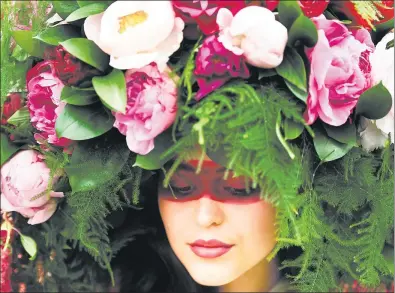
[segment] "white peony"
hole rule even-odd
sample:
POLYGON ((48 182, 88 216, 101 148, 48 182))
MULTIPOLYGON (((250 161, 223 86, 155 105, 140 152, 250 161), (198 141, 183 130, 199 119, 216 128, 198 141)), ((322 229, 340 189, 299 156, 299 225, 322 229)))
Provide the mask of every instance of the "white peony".
POLYGON ((218 40, 229 50, 238 55, 242 55, 246 58, 247 62, 254 66, 262 68, 274 68, 281 64, 288 37, 288 33, 286 27, 276 20, 273 12, 263 7, 255 6, 249 6, 239 11, 235 16, 227 8, 221 8, 218 13, 217 18, 217 23, 220 30, 218 40))
POLYGON ((392 40, 394 40, 394 32, 392 31, 385 36, 377 45, 375 51, 370 55, 371 73, 373 84, 377 84, 381 81, 391 94, 392 98, 392 107, 389 113, 383 118, 373 121, 368 121, 366 129, 360 133, 361 137, 361 143, 364 149, 371 151, 374 149, 383 147, 389 135, 390 135, 392 144, 394 141, 394 48, 386 49, 387 43, 392 40))
POLYGON ((138 69, 153 62, 157 64, 159 69, 164 69, 169 58, 179 47, 183 37, 184 21, 180 18, 175 16, 171 1, 116 1, 108 7, 106 11, 100 14, 89 16, 86 20, 84 26, 85 33, 88 39, 93 41, 105 52, 110 55, 110 65, 115 68, 120 69, 138 69))

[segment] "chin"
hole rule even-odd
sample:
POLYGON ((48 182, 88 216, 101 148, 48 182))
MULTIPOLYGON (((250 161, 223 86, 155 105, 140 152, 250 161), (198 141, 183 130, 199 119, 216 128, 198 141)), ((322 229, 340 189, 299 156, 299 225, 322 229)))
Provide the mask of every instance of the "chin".
POLYGON ((190 274, 194 281, 201 285, 206 286, 222 286, 227 284, 238 278, 240 274, 237 274, 228 266, 197 265, 189 269, 188 270, 190 274))

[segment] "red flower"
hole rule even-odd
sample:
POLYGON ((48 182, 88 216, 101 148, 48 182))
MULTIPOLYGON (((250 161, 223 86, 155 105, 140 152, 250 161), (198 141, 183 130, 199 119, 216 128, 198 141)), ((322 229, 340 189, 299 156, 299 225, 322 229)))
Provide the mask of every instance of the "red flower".
POLYGON ((200 89, 196 95, 196 99, 199 100, 224 84, 229 80, 236 77, 247 78, 250 76, 248 68, 242 56, 235 55, 234 53, 226 49, 220 41, 215 36, 211 36, 206 38, 203 43, 197 54, 196 61, 196 68, 194 72, 200 89))
POLYGON ((334 1, 332 2, 334 10, 340 12, 344 14, 351 20, 353 25, 360 26, 368 29, 372 29, 376 25, 388 21, 394 17, 394 0, 386 1, 378 1, 374 0, 358 1, 349 0, 347 1, 334 1))
POLYGON ((12 268, 11 265, 12 260, 11 257, 11 250, 9 249, 5 249, 4 251, 4 247, 8 233, 6 230, 0 230, 0 248, 1 252, 0 263, 0 292, 12 292, 11 279, 12 268))
POLYGON ((7 124, 7 120, 18 110, 22 107, 22 100, 23 100, 20 94, 18 93, 12 93, 8 95, 7 99, 4 103, 2 111, 1 122, 2 126, 7 124))
POLYGON ((329 0, 299 0, 298 2, 305 16, 309 17, 315 17, 321 15, 326 9, 329 3, 329 0))
POLYGON ((100 71, 80 60, 69 53, 60 45, 53 50, 46 52, 45 59, 51 60, 53 65, 54 65, 55 71, 58 77, 65 85, 70 86, 79 86, 85 81, 90 81, 93 77, 101 74, 100 71))
MULTIPOLYGON (((280 1, 281 0, 264 0, 263 2, 263 6, 266 8, 272 11, 276 9, 280 1)), ((262 6, 262 5, 257 4, 259 5, 257 6, 262 6)), ((255 2, 254 0, 253 2, 255 2)), ((260 2, 259 0, 258 2, 260 2)))
POLYGON ((196 22, 203 33, 207 35, 214 33, 218 31, 218 26, 216 23, 216 19, 217 13, 220 8, 226 8, 230 10, 234 15, 243 8, 246 7, 245 0, 235 0, 231 1, 221 0, 195 0, 191 1, 179 0, 172 0, 173 6, 177 15, 183 19, 187 23, 191 23, 196 22))

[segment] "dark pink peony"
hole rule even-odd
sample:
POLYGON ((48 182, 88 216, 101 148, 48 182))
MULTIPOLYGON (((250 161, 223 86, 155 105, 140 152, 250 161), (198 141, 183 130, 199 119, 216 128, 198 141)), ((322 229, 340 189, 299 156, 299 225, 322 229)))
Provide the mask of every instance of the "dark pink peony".
POLYGON ((185 22, 190 23, 196 22, 202 32, 207 35, 212 34, 218 31, 218 26, 216 22, 216 17, 218 12, 220 8, 227 8, 234 14, 246 6, 245 0, 235 0, 231 1, 225 0, 193 0, 189 1, 181 0, 172 0, 173 6, 177 15, 182 18, 185 22))
POLYGON ((245 62, 244 57, 236 55, 232 52, 226 49, 216 36, 211 36, 206 38, 203 43, 197 54, 196 61, 196 67, 194 72, 200 89, 197 93, 196 99, 199 100, 223 85, 232 78, 249 78, 250 75, 249 70, 245 62))
POLYGON ((175 81, 169 75, 167 70, 160 72, 155 63, 152 63, 137 70, 133 69, 128 70, 125 75, 127 86, 127 105, 125 114, 114 112, 115 120, 114 126, 126 137, 127 144, 130 150, 138 154, 145 155, 149 153, 154 147, 154 138, 167 129, 175 120, 177 108, 177 89, 175 81))
POLYGON ((54 64, 50 61, 44 61, 39 63, 27 72, 27 85, 28 93, 27 97, 32 125, 41 132, 34 136, 39 143, 45 140, 50 143, 57 146, 65 147, 69 146, 72 141, 65 138, 58 138, 55 131, 55 123, 58 116, 65 104, 60 101, 61 92, 64 86, 61 80, 57 77, 54 64))
POLYGON ((370 70, 369 54, 374 51, 374 45, 367 30, 365 29, 360 29, 354 34, 348 30, 346 26, 337 21, 332 20, 328 20, 323 16, 312 18, 318 30, 318 41, 315 47, 306 51, 311 64, 311 70, 309 80, 309 95, 307 101, 307 108, 305 114, 305 118, 308 124, 314 123, 318 117, 327 124, 335 126, 340 126, 346 122, 356 105, 361 94, 372 85, 370 70))

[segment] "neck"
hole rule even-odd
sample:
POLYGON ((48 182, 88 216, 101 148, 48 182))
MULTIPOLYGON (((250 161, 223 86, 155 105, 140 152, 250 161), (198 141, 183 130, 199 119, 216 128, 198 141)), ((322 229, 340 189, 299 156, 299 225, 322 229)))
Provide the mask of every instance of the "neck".
POLYGON ((224 285, 220 288, 220 292, 268 292, 278 281, 279 277, 278 266, 278 262, 275 257, 270 263, 265 259, 246 272, 238 278, 228 284, 224 285))

